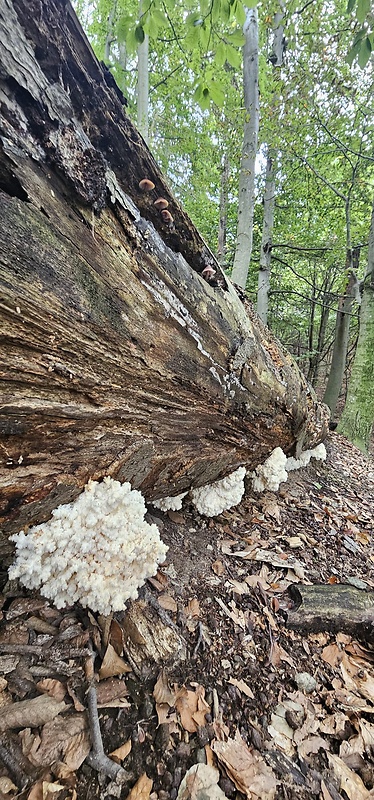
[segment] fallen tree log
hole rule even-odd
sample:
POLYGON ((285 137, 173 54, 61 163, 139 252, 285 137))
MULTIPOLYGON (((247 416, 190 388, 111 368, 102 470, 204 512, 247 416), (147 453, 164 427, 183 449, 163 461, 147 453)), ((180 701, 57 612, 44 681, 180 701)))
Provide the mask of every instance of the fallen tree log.
POLYGON ((211 482, 243 465, 253 468, 278 445, 288 453, 318 444, 327 434, 328 415, 292 359, 240 299, 184 211, 173 196, 146 145, 126 115, 121 96, 108 72, 96 59, 68 0, 0 0, 0 190, 1 382, 0 419, 1 471, 0 522, 3 531, 2 552, 9 552, 8 534, 48 518, 53 508, 76 497, 89 478, 98 479, 107 474, 140 489, 149 500, 211 482), (152 202, 161 194, 168 202, 174 221, 165 221, 152 202), (138 183, 146 177, 156 185, 153 192, 142 192, 138 183), (210 284, 201 273, 212 265, 217 274, 210 284))
POLYGON ((372 644, 374 640, 374 592, 369 592, 358 589, 348 584, 316 585, 300 585, 290 585, 288 592, 294 606, 287 611, 287 625, 293 629, 300 631, 322 632, 327 631, 333 633, 343 632, 355 636, 372 644))

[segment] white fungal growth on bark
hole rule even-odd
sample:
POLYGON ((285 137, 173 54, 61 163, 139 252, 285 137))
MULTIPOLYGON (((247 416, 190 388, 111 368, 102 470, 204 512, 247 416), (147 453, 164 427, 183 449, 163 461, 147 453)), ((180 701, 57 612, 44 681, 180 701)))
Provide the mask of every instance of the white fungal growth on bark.
POLYGON ((9 571, 9 578, 19 578, 21 583, 31 589, 37 588, 59 608, 79 602, 85 607, 106 615, 114 611, 123 610, 128 599, 135 599, 146 579, 156 573, 158 564, 163 562, 168 548, 161 540, 157 526, 148 524, 144 519, 146 508, 141 492, 132 489, 129 483, 123 484, 107 476, 102 483, 90 481, 75 502, 60 506, 53 511, 51 520, 31 528, 26 535, 23 530, 11 537, 17 548, 16 559, 9 571))
POLYGON ((200 514, 210 517, 217 516, 226 510, 240 503, 245 490, 244 483, 244 478, 246 474, 246 467, 239 467, 238 469, 223 479, 215 482, 207 486, 192 490, 191 494, 193 503, 200 514))
POLYGON ((302 452, 299 459, 291 457, 288 458, 280 447, 275 448, 263 464, 258 465, 253 473, 252 487, 254 491, 261 492, 266 490, 273 491, 278 491, 280 483, 286 482, 288 478, 288 472, 307 466, 312 458, 319 460, 326 460, 326 449, 323 442, 313 449, 302 452))

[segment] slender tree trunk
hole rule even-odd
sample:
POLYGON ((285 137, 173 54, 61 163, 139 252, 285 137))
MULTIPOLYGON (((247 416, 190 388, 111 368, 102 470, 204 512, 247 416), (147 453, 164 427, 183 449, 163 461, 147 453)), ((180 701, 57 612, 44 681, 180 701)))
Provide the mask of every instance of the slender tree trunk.
MULTIPOLYGON (((149 140, 149 37, 146 33, 143 42, 139 44, 137 50, 138 58, 137 95, 137 125, 138 129, 147 144, 149 140)), ((142 0, 139 1, 139 13, 140 19, 142 14, 142 0)))
MULTIPOLYGON (((275 201, 275 152, 268 145, 265 182, 262 238, 258 282, 257 305, 257 311, 263 323, 267 324, 270 283, 271 259, 271 248, 274 223, 275 201)), ((273 66, 273 78, 276 68, 282 67, 284 52, 284 28, 282 23, 284 14, 284 3, 280 0, 280 9, 274 16, 272 52, 270 59, 273 66)), ((271 106, 275 107, 276 95, 275 89, 272 94, 271 106)))
POLYGON ((267 324, 268 307, 270 283, 271 256, 272 236, 274 221, 275 195, 274 156, 269 149, 268 152, 266 166, 265 188, 264 195, 264 210, 262 236, 258 282, 257 307, 257 311, 263 323, 267 324))
POLYGON ((228 192, 229 170, 229 159, 227 153, 225 152, 223 160, 220 185, 220 204, 219 221, 218 240, 217 257, 221 267, 224 267, 226 263, 226 247, 227 225, 227 212, 228 192))
POLYGON ((317 385, 321 360, 321 355, 323 351, 326 335, 327 326, 329 315, 331 299, 330 293, 325 291, 323 295, 321 314, 318 332, 317 348, 313 362, 313 366, 308 377, 314 387, 317 385))
POLYGON ((247 10, 247 17, 243 28, 245 36, 245 42, 243 52, 243 67, 244 101, 246 111, 239 183, 237 239, 232 276, 232 280, 245 289, 247 279, 252 250, 253 234, 253 222, 255 198, 255 165, 257 150, 259 122, 258 62, 258 21, 257 8, 247 10))
POLYGON ((374 316, 374 203, 373 205, 369 237, 368 263, 363 285, 363 293, 360 312, 360 325, 359 336, 350 379, 345 407, 337 430, 346 436, 364 452, 368 452, 374 423, 374 316))
POLYGON ((113 34, 114 22, 116 14, 117 6, 117 0, 112 0, 112 5, 108 15, 107 26, 107 32, 105 41, 104 54, 104 60, 107 65, 110 61, 111 53, 111 46, 114 40, 113 34))
MULTIPOLYGON (((350 272, 345 291, 340 300, 336 320, 334 345, 330 370, 326 388, 323 400, 330 409, 332 418, 334 417, 343 381, 349 340, 350 318, 351 320, 352 309, 355 298, 355 288, 357 280, 353 272, 350 272)), ((351 254, 347 253, 347 263, 351 263, 351 254)))
POLYGON ((310 301, 310 313, 308 331, 308 357, 309 365, 307 377, 310 382, 312 377, 315 363, 314 342, 315 317, 316 311, 316 293, 317 295, 315 276, 315 270, 314 268, 313 276, 313 280, 312 293, 310 301))

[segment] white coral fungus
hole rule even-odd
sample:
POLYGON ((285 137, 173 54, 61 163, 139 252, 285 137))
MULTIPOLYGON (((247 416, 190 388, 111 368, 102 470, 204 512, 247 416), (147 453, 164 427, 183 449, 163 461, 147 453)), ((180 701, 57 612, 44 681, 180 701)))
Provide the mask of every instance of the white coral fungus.
POLYGON ((327 455, 325 445, 322 443, 311 450, 307 450, 301 453, 299 460, 292 457, 287 458, 286 467, 287 472, 303 467, 307 466, 312 458, 324 461, 327 455))
POLYGON ((182 502, 184 498, 187 494, 187 491, 181 494, 176 496, 162 498, 157 500, 151 500, 153 506, 158 509, 165 512, 169 510, 176 511, 182 509, 182 502))
POLYGON ((148 524, 144 519, 146 508, 141 492, 132 489, 129 483, 123 484, 107 476, 102 483, 90 481, 80 496, 72 503, 60 506, 53 511, 51 520, 31 528, 27 534, 23 531, 11 537, 17 548, 16 561, 9 571, 9 578, 19 578, 22 584, 31 589, 41 587, 42 594, 53 601, 58 609, 77 602, 102 614, 107 614, 124 609, 126 601, 137 597, 139 587, 143 585, 147 578, 155 574, 158 564, 164 560, 168 548, 160 539, 157 526, 148 524))
POLYGON ((280 483, 287 481, 288 475, 286 468, 287 457, 281 448, 278 447, 273 450, 271 454, 265 462, 257 466, 253 474, 253 482, 252 486, 255 491, 260 492, 267 490, 274 491, 278 491, 280 483))
POLYGON ((244 478, 247 470, 243 467, 239 467, 238 469, 223 479, 215 482, 207 486, 192 490, 191 495, 193 503, 200 514, 210 517, 216 516, 220 514, 224 511, 240 503, 245 490, 244 483, 244 478))
POLYGON ((266 461, 262 464, 257 466, 253 474, 253 479, 252 486, 255 491, 260 492, 267 490, 274 491, 278 491, 280 483, 286 482, 288 478, 288 472, 307 466, 312 458, 319 460, 326 460, 326 450, 324 444, 321 443, 313 449, 302 452, 299 459, 291 457, 288 458, 280 447, 275 448, 266 461))

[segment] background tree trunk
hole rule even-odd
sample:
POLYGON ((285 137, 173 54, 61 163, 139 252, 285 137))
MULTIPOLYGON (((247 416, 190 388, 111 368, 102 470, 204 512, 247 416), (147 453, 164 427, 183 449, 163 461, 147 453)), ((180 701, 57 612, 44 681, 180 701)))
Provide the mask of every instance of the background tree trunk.
POLYGON ((0 0, 0 89, 3 113, 0 123, 0 285, 1 289, 0 508, 3 553, 10 553, 7 534, 48 518, 53 508, 76 497, 88 480, 110 475, 141 490, 148 499, 177 494, 194 486, 204 485, 244 465, 253 468, 278 445, 288 452, 317 444, 327 435, 327 413, 291 358, 261 325, 251 306, 240 300, 191 222, 171 193, 147 147, 125 114, 121 95, 95 58, 69 3, 59 0, 0 0), (153 203, 158 194, 167 198, 174 222, 165 222, 153 203), (202 275, 204 268, 213 266, 219 276, 210 285, 202 275), (138 184, 143 177, 155 182, 154 192, 142 192, 138 184))
POLYGON ((222 172, 221 170, 220 192, 219 219, 217 257, 220 265, 223 269, 226 264, 226 249, 227 227, 227 211, 228 197, 229 175, 230 166, 229 162, 229 158, 226 151, 223 157, 222 172))
MULTIPOLYGON (((137 52, 138 59, 137 74, 137 126, 147 145, 149 141, 149 38, 148 34, 144 34, 144 40, 138 45, 137 52)), ((141 21, 143 10, 143 0, 139 0, 139 17, 141 21)))
POLYGON ((232 280, 245 289, 247 279, 252 250, 253 236, 253 222, 255 198, 255 165, 258 143, 259 117, 258 60, 258 16, 256 8, 247 10, 247 17, 243 28, 245 36, 245 42, 243 52, 243 69, 244 103, 246 111, 239 182, 237 238, 232 276, 232 280))
POLYGON ((265 187, 263 201, 264 209, 262 235, 258 281, 257 306, 257 312, 260 318, 265 325, 267 324, 270 285, 270 281, 272 238, 274 223, 275 193, 274 156, 268 149, 266 165, 265 187))
POLYGON ((331 416, 334 417, 343 381, 348 349, 350 324, 353 305, 355 298, 355 288, 357 281, 355 274, 351 270, 347 283, 345 291, 339 302, 339 306, 336 317, 335 334, 331 365, 323 400, 328 406, 331 412, 331 416))
POLYGON ((363 293, 360 311, 360 325, 359 336, 350 379, 348 387, 348 394, 344 410, 338 426, 338 431, 346 436, 364 452, 368 452, 374 423, 374 394, 373 390, 374 382, 374 247, 374 203, 373 205, 369 237, 368 261, 367 268, 363 284, 363 293))

